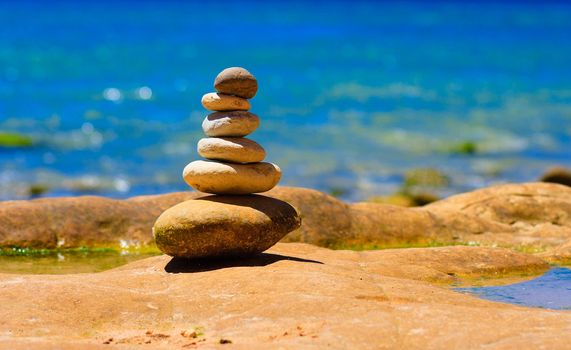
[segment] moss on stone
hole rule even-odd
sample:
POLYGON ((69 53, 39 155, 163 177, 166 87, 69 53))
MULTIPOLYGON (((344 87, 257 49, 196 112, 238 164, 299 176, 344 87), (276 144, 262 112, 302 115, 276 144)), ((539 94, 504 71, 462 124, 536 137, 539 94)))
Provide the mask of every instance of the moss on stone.
POLYGON ((477 153, 478 151, 478 147, 476 143, 472 141, 464 141, 454 145, 450 148, 449 153, 455 154, 466 155, 473 155, 477 153))

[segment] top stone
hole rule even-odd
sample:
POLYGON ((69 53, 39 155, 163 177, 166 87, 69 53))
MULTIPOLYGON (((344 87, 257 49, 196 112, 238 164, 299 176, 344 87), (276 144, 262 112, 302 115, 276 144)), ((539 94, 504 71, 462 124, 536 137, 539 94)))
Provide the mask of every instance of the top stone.
POLYGON ((219 73, 214 82, 214 88, 220 93, 233 95, 248 99, 252 98, 256 95, 258 88, 257 80, 250 72, 243 68, 239 67, 230 67, 219 73))

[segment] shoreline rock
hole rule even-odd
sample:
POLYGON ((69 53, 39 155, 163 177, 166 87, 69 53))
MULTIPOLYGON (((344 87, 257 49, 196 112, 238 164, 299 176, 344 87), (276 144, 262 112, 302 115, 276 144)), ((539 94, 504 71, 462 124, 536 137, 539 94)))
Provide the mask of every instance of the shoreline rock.
MULTIPOLYGON (((565 245, 571 243, 571 188, 557 184, 539 183, 498 185, 496 186, 450 197, 420 208, 407 208, 375 203, 362 203, 348 204, 318 191, 304 188, 276 187, 263 195, 286 201, 299 210, 303 220, 302 226, 282 239, 283 242, 302 242, 329 247, 390 247, 406 245, 441 244, 499 245, 548 255, 553 252, 555 261, 571 261, 571 249, 564 249, 565 245)), ((151 229, 156 218, 165 210, 178 203, 205 195, 198 192, 182 192, 160 195, 135 197, 124 201, 98 197, 51 198, 0 202, 0 247, 12 246, 38 248, 70 248, 82 246, 119 246, 121 241, 144 245, 152 244, 151 229)))

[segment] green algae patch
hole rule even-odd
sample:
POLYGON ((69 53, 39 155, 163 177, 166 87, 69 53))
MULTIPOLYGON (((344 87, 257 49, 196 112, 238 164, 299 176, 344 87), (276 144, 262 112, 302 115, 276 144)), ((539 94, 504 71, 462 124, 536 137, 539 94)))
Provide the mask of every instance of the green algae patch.
POLYGON ((83 247, 79 248, 65 249, 36 249, 12 247, 0 249, 0 273, 29 274, 60 274, 91 273, 104 271, 110 269, 141 259, 161 254, 156 247, 147 247, 140 249, 87 248, 83 247))
POLYGON ((68 248, 46 249, 41 249, 22 247, 0 247, 0 257, 19 256, 35 257, 40 256, 63 254, 98 254, 107 253, 139 255, 156 255, 161 254, 160 250, 154 245, 147 245, 143 246, 136 246, 123 248, 121 247, 86 247, 68 248))
POLYGON ((543 245, 517 245, 513 246, 507 245, 499 245, 499 247, 508 249, 512 249, 522 253, 531 254, 535 254, 542 253, 546 252, 549 248, 543 245))
POLYGON ((406 171, 404 175, 404 180, 403 187, 408 188, 418 186, 435 187, 433 188, 445 187, 450 184, 450 178, 445 174, 439 170, 434 168, 417 168, 406 171))
POLYGON ((567 256, 551 255, 547 253, 537 255, 541 258, 545 259, 550 265, 560 267, 571 268, 571 257, 567 256))
POLYGON ((34 146, 34 143, 31 137, 22 134, 11 132, 0 132, 0 148, 29 148, 34 146))
POLYGON ((464 141, 453 145, 449 148, 448 152, 452 154, 465 155, 475 155, 478 151, 478 146, 475 142, 471 141, 464 141))
POLYGON ((477 287, 502 286, 527 281, 536 278, 549 270, 550 266, 538 268, 517 269, 513 270, 507 269, 495 271, 492 273, 483 273, 463 274, 455 275, 455 280, 453 283, 449 283, 448 286, 452 288, 477 287))
POLYGON ((417 207, 426 205, 434 202, 439 200, 439 197, 431 193, 426 192, 414 193, 408 192, 404 189, 400 191, 391 195, 385 196, 377 196, 369 197, 365 202, 394 205, 404 207, 417 207))
POLYGON ((571 258, 566 258, 564 259, 553 259, 553 261, 549 261, 552 265, 561 267, 570 268, 571 268, 571 258))
POLYGON ((62 254, 90 254, 105 253, 116 252, 116 250, 112 248, 90 248, 84 247, 65 249, 40 249, 17 247, 5 247, 0 249, 0 257, 19 257, 23 256, 28 257, 36 257, 53 255, 62 254))
POLYGON ((434 168, 416 168, 406 171, 403 175, 403 182, 398 190, 394 193, 390 195, 369 197, 366 202, 395 205, 405 207, 417 207, 432 203, 441 199, 433 192, 443 188, 448 187, 452 180, 445 174, 439 170, 434 168))

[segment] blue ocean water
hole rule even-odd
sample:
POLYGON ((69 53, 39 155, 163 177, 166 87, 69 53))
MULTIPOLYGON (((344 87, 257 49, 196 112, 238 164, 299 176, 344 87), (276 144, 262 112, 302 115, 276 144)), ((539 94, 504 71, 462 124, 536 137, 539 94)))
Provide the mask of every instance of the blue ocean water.
POLYGON ((494 301, 509 303, 523 306, 538 307, 552 309, 571 310, 571 270, 567 268, 553 268, 540 277, 532 280, 514 284, 502 286, 498 286, 471 288, 457 288, 458 291, 474 294, 482 298, 494 301))
POLYGON ((450 186, 438 190, 440 196, 501 182, 535 180, 549 165, 571 165, 571 6, 565 3, 505 2, 498 3, 333 1, 329 2, 285 1, 205 2, 157 1, 100 1, 88 3, 66 1, 0 2, 0 131, 13 131, 32 136, 36 146, 30 149, 0 149, 0 199, 28 197, 30 184, 48 187, 47 196, 94 193, 119 197, 187 189, 181 178, 182 168, 190 161, 199 158, 194 147, 202 135, 200 124, 207 113, 200 104, 202 94, 212 91, 213 77, 226 66, 244 66, 257 76, 261 90, 252 102, 252 111, 262 118, 261 128, 251 136, 268 150, 268 159, 283 168, 282 185, 303 186, 342 193, 345 199, 356 200, 397 190, 407 169, 422 167, 438 168, 451 178, 450 186), (458 154, 452 151, 465 142, 476 144, 476 155, 458 154))

